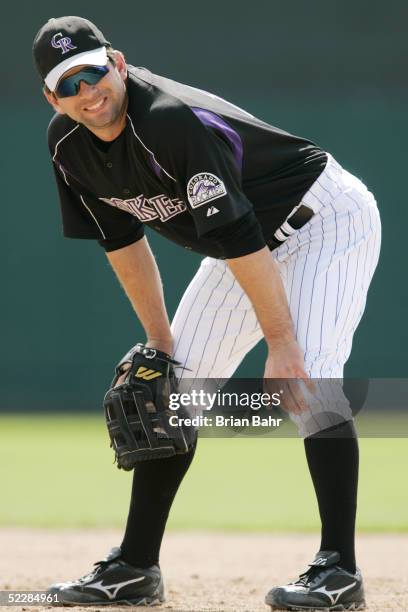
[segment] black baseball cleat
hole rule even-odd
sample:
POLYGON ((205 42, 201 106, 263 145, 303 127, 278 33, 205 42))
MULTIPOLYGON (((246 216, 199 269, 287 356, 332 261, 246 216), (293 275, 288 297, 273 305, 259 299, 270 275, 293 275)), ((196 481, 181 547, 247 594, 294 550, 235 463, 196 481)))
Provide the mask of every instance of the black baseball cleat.
POLYGON ((165 601, 163 581, 160 568, 156 565, 146 569, 134 568, 121 559, 121 548, 115 547, 110 552, 105 559, 95 564, 95 569, 90 573, 75 581, 55 584, 49 588, 48 593, 54 596, 60 604, 68 606, 120 605, 147 606, 157 605, 165 601))
POLYGON ((323 610, 330 611, 363 610, 365 606, 363 583, 359 568, 354 575, 337 565, 340 560, 339 553, 331 551, 319 551, 313 562, 309 565, 309 569, 299 576, 298 580, 287 585, 273 588, 266 596, 265 603, 271 606, 272 610, 323 610))

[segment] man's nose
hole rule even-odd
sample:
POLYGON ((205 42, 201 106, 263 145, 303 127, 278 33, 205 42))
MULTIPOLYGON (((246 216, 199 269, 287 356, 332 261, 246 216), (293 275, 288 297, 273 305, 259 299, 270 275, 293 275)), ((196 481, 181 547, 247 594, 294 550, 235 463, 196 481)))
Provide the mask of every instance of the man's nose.
POLYGON ((96 87, 95 85, 91 85, 87 83, 83 80, 81 80, 78 87, 78 93, 83 96, 87 96, 91 95, 96 91, 96 87))

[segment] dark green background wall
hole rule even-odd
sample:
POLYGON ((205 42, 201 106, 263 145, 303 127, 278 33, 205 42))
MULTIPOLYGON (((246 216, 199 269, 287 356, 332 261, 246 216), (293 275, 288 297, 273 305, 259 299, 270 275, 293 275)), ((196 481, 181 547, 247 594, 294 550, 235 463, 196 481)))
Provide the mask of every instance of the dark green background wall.
MULTIPOLYGON (((45 140, 45 129, 51 114, 41 95, 39 81, 32 67, 31 41, 39 27, 50 17, 78 13, 96 22, 116 47, 124 51, 130 63, 147 66, 153 71, 217 93, 279 127, 310 138, 332 153, 347 169, 362 177, 377 197, 384 225, 381 261, 371 289, 365 318, 356 334, 353 353, 346 370, 349 376, 401 377, 408 376, 407 351, 408 342, 406 266, 406 231, 408 220, 406 191, 407 93, 407 2, 392 0, 388 3, 351 0, 216 2, 157 1, 153 2, 53 2, 46 0, 40 3, 16 2, 2 8, 1 110, 2 114, 2 258, 4 265, 1 308, 2 334, 0 411, 26 408, 90 408, 99 406, 101 395, 110 377, 113 363, 128 347, 142 338, 142 332, 112 274, 100 246, 91 243, 65 240, 61 237, 58 207, 45 140)), ((163 276, 169 310, 171 314, 200 259, 161 239, 151 237, 163 276)), ((261 374, 263 349, 259 346, 245 363, 245 376, 261 374)))

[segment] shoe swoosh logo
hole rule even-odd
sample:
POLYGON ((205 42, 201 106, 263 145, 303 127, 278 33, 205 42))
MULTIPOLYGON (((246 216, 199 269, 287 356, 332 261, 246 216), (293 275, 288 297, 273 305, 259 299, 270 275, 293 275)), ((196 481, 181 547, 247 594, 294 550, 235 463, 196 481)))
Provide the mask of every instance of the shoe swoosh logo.
POLYGON ((340 596, 345 592, 350 589, 357 584, 355 580, 354 582, 340 589, 328 590, 325 586, 315 589, 310 592, 317 593, 321 593, 325 595, 329 598, 332 605, 336 604, 340 596))
POLYGON ((126 581, 121 582, 107 585, 103 585, 103 580, 96 583, 92 583, 84 586, 83 588, 94 589, 100 590, 105 593, 107 597, 111 600, 115 599, 120 589, 130 584, 136 583, 144 580, 146 578, 143 576, 137 578, 126 581))

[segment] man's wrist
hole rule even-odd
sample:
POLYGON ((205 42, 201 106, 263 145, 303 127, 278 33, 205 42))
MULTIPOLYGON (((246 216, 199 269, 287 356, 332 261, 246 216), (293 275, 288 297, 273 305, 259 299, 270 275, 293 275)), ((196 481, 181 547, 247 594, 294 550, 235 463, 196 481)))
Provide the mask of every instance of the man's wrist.
POLYGON ((171 356, 173 352, 173 337, 153 337, 149 336, 146 341, 146 347, 157 349, 166 353, 171 356))
POLYGON ((288 330, 287 332, 274 335, 269 335, 265 338, 269 352, 273 352, 280 348, 284 348, 284 347, 292 344, 297 341, 293 332, 288 330))

